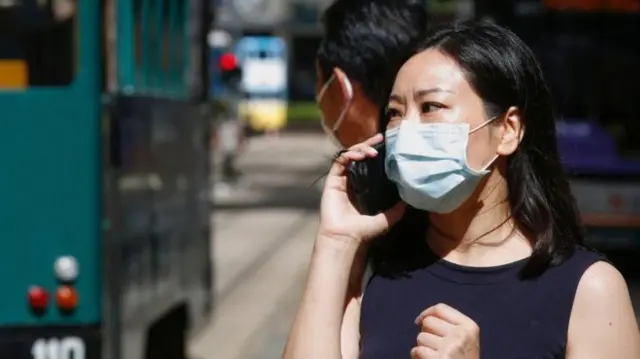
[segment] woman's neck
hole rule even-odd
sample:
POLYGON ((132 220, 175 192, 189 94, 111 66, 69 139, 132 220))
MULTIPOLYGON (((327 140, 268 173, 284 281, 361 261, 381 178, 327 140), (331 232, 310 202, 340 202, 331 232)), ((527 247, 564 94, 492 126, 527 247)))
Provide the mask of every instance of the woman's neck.
POLYGON ((482 267, 499 265, 509 263, 529 256, 533 249, 530 241, 516 226, 515 222, 511 217, 510 205, 506 199, 506 188, 500 190, 499 186, 490 186, 488 182, 484 192, 489 190, 482 200, 476 201, 477 205, 472 207, 466 206, 448 214, 431 213, 429 216, 430 220, 430 225, 427 239, 430 247, 437 255, 448 261, 462 265, 482 267))

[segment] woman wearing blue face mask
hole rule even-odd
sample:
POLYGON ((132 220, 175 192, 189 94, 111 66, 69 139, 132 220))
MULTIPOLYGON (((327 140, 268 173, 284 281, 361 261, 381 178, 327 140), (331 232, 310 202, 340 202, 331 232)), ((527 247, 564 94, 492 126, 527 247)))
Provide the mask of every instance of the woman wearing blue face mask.
POLYGON ((626 284, 620 273, 599 255, 581 248, 582 230, 570 189, 558 160, 551 98, 537 62, 525 44, 511 32, 491 23, 467 22, 435 30, 398 72, 389 101, 387 116, 385 168, 388 177, 397 187, 401 202, 392 208, 375 216, 361 215, 349 199, 346 169, 350 162, 378 156, 372 146, 384 140, 381 134, 343 153, 332 167, 323 193, 320 226, 312 258, 307 286, 283 357, 288 359, 307 358, 340 359, 440 358, 457 359, 569 358, 573 359, 640 358, 640 336, 626 284))

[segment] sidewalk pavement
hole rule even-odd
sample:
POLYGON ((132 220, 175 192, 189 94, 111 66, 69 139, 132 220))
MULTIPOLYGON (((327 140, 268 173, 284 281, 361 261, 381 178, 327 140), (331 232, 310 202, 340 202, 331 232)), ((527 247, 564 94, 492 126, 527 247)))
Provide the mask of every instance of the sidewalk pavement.
POLYGON ((215 193, 213 197, 215 210, 212 219, 214 227, 213 250, 216 310, 210 324, 193 339, 190 348, 194 359, 239 359, 278 358, 296 308, 317 226, 321 182, 314 184, 328 169, 334 149, 324 136, 312 134, 286 134, 279 138, 252 138, 246 153, 239 159, 238 168, 245 174, 244 183, 238 187, 215 193))

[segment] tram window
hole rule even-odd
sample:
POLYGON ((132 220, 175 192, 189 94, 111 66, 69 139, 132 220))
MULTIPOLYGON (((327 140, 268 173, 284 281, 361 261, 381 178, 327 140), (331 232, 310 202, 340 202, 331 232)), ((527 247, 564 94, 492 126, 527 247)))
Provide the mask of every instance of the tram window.
POLYGON ((134 36, 135 62, 137 73, 137 87, 145 91, 151 91, 157 93, 170 91, 175 88, 181 86, 183 69, 186 65, 185 61, 186 47, 186 16, 184 0, 173 1, 169 0, 154 1, 146 0, 134 0, 134 6, 135 32, 134 36))
POLYGON ((171 83, 175 83, 180 88, 186 88, 183 79, 183 75, 187 66, 187 48, 188 50, 187 33, 188 17, 187 8, 188 2, 185 0, 169 1, 175 9, 169 12, 170 16, 171 32, 170 31, 171 41, 168 47, 169 59, 169 67, 171 83))
POLYGON ((77 37, 76 0, 5 0, 0 3, 0 89, 22 89, 30 87, 53 86, 65 86, 71 83, 75 75, 77 66, 76 45, 77 37))

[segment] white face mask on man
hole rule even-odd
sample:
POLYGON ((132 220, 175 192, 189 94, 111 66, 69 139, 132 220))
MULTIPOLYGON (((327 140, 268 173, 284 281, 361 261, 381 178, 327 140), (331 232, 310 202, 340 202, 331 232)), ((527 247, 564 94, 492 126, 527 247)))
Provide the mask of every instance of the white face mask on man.
MULTIPOLYGON (((343 146, 340 142, 336 135, 336 133, 340 127, 346 116, 348 110, 352 102, 353 98, 353 89, 349 80, 345 75, 344 79, 345 83, 345 88, 348 96, 347 101, 343 109, 332 127, 329 127, 323 114, 320 110, 321 124, 324 131, 329 137, 336 147, 343 148, 343 146)), ((319 107, 320 103, 325 94, 328 89, 330 84, 336 79, 336 75, 332 75, 326 83, 322 87, 318 93, 316 97, 316 101, 319 107)))

